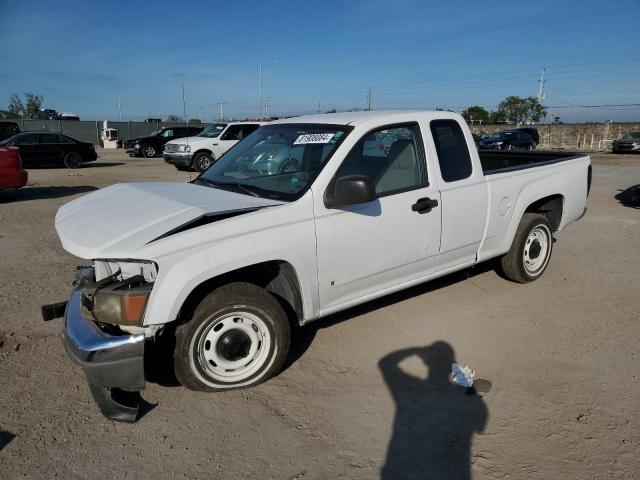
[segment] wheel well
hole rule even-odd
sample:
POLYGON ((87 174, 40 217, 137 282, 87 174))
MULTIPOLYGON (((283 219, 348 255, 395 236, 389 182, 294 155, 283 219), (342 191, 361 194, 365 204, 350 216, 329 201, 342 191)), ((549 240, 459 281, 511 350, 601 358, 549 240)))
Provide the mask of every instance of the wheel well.
POLYGON ((233 282, 247 282, 263 288, 272 294, 281 304, 291 320, 301 324, 304 319, 301 290, 295 270, 292 265, 287 262, 279 260, 274 260, 245 267, 223 274, 205 281, 200 284, 190 293, 180 309, 179 322, 188 319, 199 303, 206 295, 219 286, 233 282))
POLYGON ((198 150, 193 153, 193 157, 198 154, 201 153, 205 152, 209 154, 213 159, 213 155, 212 151, 203 148, 198 150))
POLYGON ((557 194, 555 195, 547 196, 531 204, 525 211, 525 213, 537 213, 545 216, 549 222, 553 231, 557 231, 561 222, 563 211, 563 205, 564 199, 562 195, 557 194))

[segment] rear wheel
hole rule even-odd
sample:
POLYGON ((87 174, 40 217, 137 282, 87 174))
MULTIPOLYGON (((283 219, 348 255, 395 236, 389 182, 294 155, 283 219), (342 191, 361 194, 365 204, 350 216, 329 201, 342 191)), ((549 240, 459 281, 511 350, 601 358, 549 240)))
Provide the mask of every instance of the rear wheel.
POLYGON ((535 280, 541 276, 547 267, 552 251, 553 239, 549 223, 543 215, 531 213, 525 213, 516 232, 511 248, 501 259, 501 269, 507 279, 520 283, 527 283, 535 280))
POLYGON ((70 152, 65 155, 63 161, 65 168, 71 168, 73 169, 82 167, 82 160, 80 156, 77 152, 70 152))
POLYGON ((176 345, 174 355, 174 366, 177 379, 186 387, 193 390, 213 391, 254 386, 270 378, 280 370, 289 350, 290 328, 288 319, 280 304, 271 294, 252 284, 237 282, 217 288, 203 299, 195 310, 191 320, 178 326, 176 330, 176 345))

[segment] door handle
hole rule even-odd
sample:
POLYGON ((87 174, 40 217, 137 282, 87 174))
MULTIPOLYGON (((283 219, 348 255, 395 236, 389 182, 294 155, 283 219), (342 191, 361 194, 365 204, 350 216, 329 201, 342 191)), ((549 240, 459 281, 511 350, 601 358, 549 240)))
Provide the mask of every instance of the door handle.
POLYGON ((412 205, 412 211, 422 214, 430 212, 434 208, 438 206, 438 200, 432 199, 426 197, 424 198, 418 199, 416 203, 412 205))

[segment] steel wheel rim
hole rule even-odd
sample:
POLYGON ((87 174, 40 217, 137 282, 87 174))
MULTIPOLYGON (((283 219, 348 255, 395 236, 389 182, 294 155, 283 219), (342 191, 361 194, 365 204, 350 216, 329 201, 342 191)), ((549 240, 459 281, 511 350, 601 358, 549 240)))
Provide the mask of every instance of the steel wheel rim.
POLYGON ((526 240, 523 252, 523 264, 526 271, 529 275, 535 275, 541 272, 547 264, 551 246, 551 236, 549 231, 544 225, 539 225, 531 231, 526 240))
POLYGON ((144 152, 145 156, 150 157, 156 156, 155 155, 155 148, 151 146, 147 146, 144 148, 144 152))
POLYGON ((265 322, 256 315, 246 311, 238 311, 224 315, 205 325, 200 335, 196 334, 193 341, 197 338, 195 357, 198 364, 207 377, 213 380, 228 383, 240 382, 252 376, 262 368, 268 359, 271 336, 265 322), (239 358, 226 358, 221 349, 221 342, 235 335, 249 340, 250 344, 246 351, 238 355, 239 358))

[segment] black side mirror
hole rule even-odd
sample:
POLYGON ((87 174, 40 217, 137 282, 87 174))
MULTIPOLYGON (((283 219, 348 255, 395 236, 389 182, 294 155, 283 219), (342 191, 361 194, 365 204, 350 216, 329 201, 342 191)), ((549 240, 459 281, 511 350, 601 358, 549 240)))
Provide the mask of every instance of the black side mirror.
POLYGON ((325 194, 325 206, 328 208, 338 208, 347 205, 366 203, 376 199, 375 189, 369 177, 364 175, 346 175, 333 180, 329 186, 325 194))

